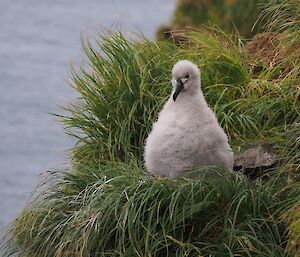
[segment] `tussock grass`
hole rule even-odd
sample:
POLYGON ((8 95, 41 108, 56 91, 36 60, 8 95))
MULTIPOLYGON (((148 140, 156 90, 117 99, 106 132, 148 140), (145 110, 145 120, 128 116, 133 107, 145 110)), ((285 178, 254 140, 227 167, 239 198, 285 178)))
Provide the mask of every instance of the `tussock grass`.
POLYGON ((269 64, 270 67, 267 67, 265 77, 278 77, 282 79, 286 76, 296 75, 299 81, 300 69, 300 17, 299 0, 282 0, 284 1, 271 0, 266 6, 260 16, 260 20, 267 21, 262 26, 270 36, 271 49, 269 49, 272 59, 269 64))
POLYGON ((299 94, 297 74, 294 70, 280 80, 266 79, 267 75, 264 70, 259 74, 251 72, 255 66, 239 38, 230 36, 216 29, 205 31, 188 33, 189 45, 177 46, 167 42, 151 42, 144 38, 139 43, 126 40, 121 33, 110 34, 101 36, 101 41, 97 42, 97 51, 87 41, 84 48, 93 70, 89 72, 83 68, 81 73, 73 73, 73 86, 82 96, 79 102, 67 108, 71 115, 63 118, 67 132, 79 139, 74 151, 75 162, 85 164, 102 158, 120 161, 128 161, 134 158, 142 161, 142 156, 144 141, 151 128, 152 123, 171 91, 170 80, 170 71, 175 62, 180 59, 190 59, 198 64, 202 72, 202 88, 210 105, 215 112, 221 125, 232 140, 232 145, 238 145, 250 140, 259 141, 269 139, 281 143, 279 133, 283 139, 288 131, 285 127, 299 121, 299 106, 298 102, 299 94))
POLYGON ((72 116, 63 118, 68 133, 79 138, 79 142, 75 154, 76 158, 88 160, 97 159, 101 156, 114 160, 115 159, 127 160, 135 156, 141 156, 143 141, 149 129, 151 123, 163 103, 164 98, 168 93, 170 76, 165 68, 170 66, 174 61, 168 59, 175 53, 176 47, 170 44, 158 44, 144 39, 139 43, 132 42, 125 39, 121 33, 102 35, 97 43, 99 49, 93 49, 88 41, 83 48, 90 61, 93 70, 92 74, 83 69, 80 75, 73 72, 73 86, 82 96, 79 103, 67 108, 72 116), (161 56, 156 56, 159 52, 161 56), (76 128, 75 132, 71 129, 76 128))
POLYGON ((260 16, 264 18, 265 24, 262 25, 263 28, 268 30, 268 31, 289 33, 289 35, 296 36, 299 38, 299 33, 300 23, 299 16, 300 18, 299 1, 297 0, 285 0, 281 1, 275 0, 270 0, 266 5, 260 16))
MULTIPOLYGON (((74 174, 66 172, 62 173, 53 172, 46 181, 47 189, 43 191, 17 221, 13 229, 14 239, 9 242, 8 249, 18 250, 21 245, 21 256, 179 256, 234 256, 238 254, 242 256, 283 256, 286 242, 285 227, 278 217, 282 204, 278 202, 282 194, 274 195, 273 188, 260 183, 252 184, 243 176, 236 176, 211 170, 201 170, 201 176, 196 180, 190 180, 182 178, 171 180, 161 178, 157 179, 145 176, 142 169, 134 165, 126 165, 122 163, 107 163, 89 173, 74 174), (110 174, 114 170, 120 174, 110 178, 103 174, 110 174)), ((286 189, 285 195, 291 190, 286 189)))
POLYGON ((242 0, 234 0, 226 1, 224 0, 214 1, 196 0, 198 1, 188 0, 178 0, 171 24, 169 26, 163 27, 157 32, 158 37, 167 36, 162 34, 172 30, 176 30, 191 27, 198 28, 202 26, 214 24, 218 25, 223 30, 229 33, 236 30, 245 37, 251 37, 259 31, 259 27, 253 28, 253 24, 256 20, 261 10, 261 6, 269 1, 263 0, 254 0, 250 1, 242 0))
MULTIPOLYGON (((71 154, 72 171, 51 172, 43 182, 36 196, 12 226, 6 238, 5 257, 16 253, 20 256, 165 256, 296 256, 299 250, 298 238, 299 218, 296 212, 299 205, 300 115, 298 58, 291 62, 285 48, 280 44, 275 47, 284 57, 272 67, 262 63, 256 57, 249 54, 241 37, 226 34, 219 29, 212 28, 206 30, 186 32, 187 44, 177 45, 170 42, 152 42, 141 36, 137 41, 128 40, 120 32, 108 32, 99 36, 94 45, 87 41, 83 42, 87 61, 78 73, 72 70, 72 87, 80 93, 80 99, 65 108, 69 114, 61 117, 67 133, 78 140, 71 154), (178 178, 173 180, 149 177, 143 167, 142 158, 144 141, 163 104, 170 93, 171 68, 179 59, 189 59, 200 67, 202 74, 202 89, 209 103, 229 137, 234 151, 257 142, 268 142, 273 144, 278 156, 276 163, 255 180, 251 182, 241 174, 233 175, 210 168, 192 171, 199 176, 193 179, 178 178)), ((288 2, 284 0, 282 5, 273 3, 267 7, 266 12, 271 12, 271 6, 277 6, 277 10, 288 6, 288 2)), ((290 33, 281 29, 278 33, 290 33)))

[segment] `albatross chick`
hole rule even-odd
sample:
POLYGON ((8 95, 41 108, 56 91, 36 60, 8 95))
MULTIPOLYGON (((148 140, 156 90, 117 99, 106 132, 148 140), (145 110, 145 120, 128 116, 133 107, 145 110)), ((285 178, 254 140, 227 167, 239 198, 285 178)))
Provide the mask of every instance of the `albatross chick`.
POLYGON ((200 72, 197 66, 187 60, 183 60, 176 63, 172 70, 172 80, 173 90, 171 96, 164 106, 146 141, 144 152, 144 156, 146 168, 151 174, 173 178, 192 168, 208 166, 218 166, 231 171, 234 163, 232 150, 229 145, 227 136, 222 128, 221 128, 213 111, 209 108, 201 90, 200 72))

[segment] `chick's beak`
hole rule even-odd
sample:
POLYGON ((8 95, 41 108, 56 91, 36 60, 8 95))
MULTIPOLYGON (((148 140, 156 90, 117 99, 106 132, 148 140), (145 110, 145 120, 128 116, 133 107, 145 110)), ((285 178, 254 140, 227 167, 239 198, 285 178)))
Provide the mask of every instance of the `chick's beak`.
POLYGON ((173 97, 174 103, 176 100, 176 99, 181 91, 182 91, 183 88, 184 90, 184 85, 182 81, 183 80, 178 79, 177 81, 176 79, 176 87, 175 91, 173 95, 173 97))

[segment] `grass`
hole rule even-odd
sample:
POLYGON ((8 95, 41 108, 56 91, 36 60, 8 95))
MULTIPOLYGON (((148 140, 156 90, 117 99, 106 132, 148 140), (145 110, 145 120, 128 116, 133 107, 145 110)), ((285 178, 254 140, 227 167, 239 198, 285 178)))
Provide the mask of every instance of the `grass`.
POLYGON ((242 0, 223 0, 211 1, 199 0, 195 1, 191 0, 178 0, 172 19, 171 24, 163 26, 158 30, 157 35, 160 38, 168 38, 169 31, 172 30, 186 29, 187 27, 200 28, 203 26, 209 26, 216 25, 228 33, 232 33, 233 31, 237 31, 244 37, 250 38, 261 30, 259 26, 253 27, 254 23, 257 19, 261 10, 262 5, 266 4, 269 1, 261 0, 254 0, 250 1, 242 0))
POLYGON ((92 74, 83 69, 80 75, 73 72, 73 86, 82 96, 79 102, 66 109, 70 112, 70 116, 62 118, 67 132, 79 139, 74 151, 74 158, 77 163, 93 162, 99 158, 126 162, 134 158, 142 160, 143 147, 144 141, 151 128, 152 124, 170 91, 170 69, 176 61, 182 59, 190 59, 198 64, 202 72, 202 88, 210 105, 216 113, 220 123, 235 145, 249 140, 258 141, 268 139, 284 144, 286 127, 299 121, 299 115, 297 75, 295 70, 291 71, 285 78, 275 80, 263 78, 263 74, 268 78, 266 71, 262 69, 262 74, 254 74, 252 69, 256 65, 244 49, 241 41, 217 30, 213 29, 209 31, 193 32, 188 33, 189 46, 176 46, 167 42, 152 42, 142 38, 142 44, 126 40, 121 33, 102 35, 98 44, 99 49, 95 50, 88 41, 85 46, 85 51, 94 70, 92 74))
MULTIPOLYGON (((71 153, 71 171, 49 172, 36 193, 30 204, 13 224, 5 239, 4 256, 16 254, 21 257, 34 256, 48 257, 53 256, 208 256, 299 256, 299 192, 300 146, 299 59, 290 60, 292 55, 283 46, 295 32, 297 27, 276 30, 276 18, 282 25, 286 15, 278 15, 266 25, 266 29, 283 39, 275 48, 282 58, 271 66, 248 52, 244 42, 240 37, 227 34, 215 28, 198 31, 186 31, 187 42, 181 46, 168 42, 154 42, 142 37, 135 41, 128 40, 120 32, 109 32, 100 35, 93 45, 87 41, 83 43, 87 61, 78 73, 72 70, 72 87, 79 92, 80 98, 64 109, 70 114, 60 117, 68 134, 77 138, 77 143, 71 153), (263 171, 262 176, 252 181, 242 174, 232 175, 220 170, 209 168, 194 171, 199 177, 192 179, 179 178, 172 180, 149 177, 143 166, 143 144, 159 111, 171 92, 170 71, 175 62, 181 59, 188 59, 200 66, 202 77, 202 89, 210 106, 215 112, 220 123, 230 138, 230 142, 235 152, 257 142, 271 142, 277 151, 278 159, 272 167, 263 171)), ((286 9, 294 11, 295 25, 298 18, 298 10, 292 2, 283 1, 279 3, 274 1, 266 7, 264 15, 284 13, 286 9)))
MULTIPOLYGON (((201 170, 201 176, 196 180, 189 180, 181 178, 175 180, 157 179, 145 176, 139 167, 122 163, 108 163, 90 173, 75 174, 66 172, 62 173, 52 173, 47 180, 47 189, 24 212, 17 222, 12 232, 16 238, 9 243, 9 249, 15 249, 22 244, 21 256, 184 256, 249 256, 283 256, 286 240, 285 227, 278 217, 285 206, 291 206, 291 201, 282 206, 281 193, 275 196, 269 186, 260 183, 252 184, 244 177, 228 175, 213 170, 207 171, 201 170), (111 171, 119 174, 110 178, 111 171)), ((292 189, 286 189, 286 195, 292 189)))

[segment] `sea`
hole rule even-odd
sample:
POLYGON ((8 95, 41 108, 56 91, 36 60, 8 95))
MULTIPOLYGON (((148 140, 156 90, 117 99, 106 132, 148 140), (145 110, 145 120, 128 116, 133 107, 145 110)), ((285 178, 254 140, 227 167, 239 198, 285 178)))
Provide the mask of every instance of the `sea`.
POLYGON ((64 133, 62 126, 52 113, 62 113, 60 106, 67 106, 78 97, 75 91, 69 86, 71 65, 78 69, 83 62, 84 57, 80 38, 88 38, 92 41, 107 28, 119 30, 130 37, 140 33, 151 39, 155 39, 155 32, 160 25, 167 24, 171 21, 176 2, 175 0, 28 0, 0 0, 0 237, 4 234, 10 224, 20 213, 27 204, 33 192, 43 176, 49 170, 56 170, 63 169, 68 166, 68 151, 75 144, 75 140, 64 133))

